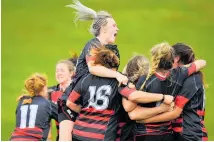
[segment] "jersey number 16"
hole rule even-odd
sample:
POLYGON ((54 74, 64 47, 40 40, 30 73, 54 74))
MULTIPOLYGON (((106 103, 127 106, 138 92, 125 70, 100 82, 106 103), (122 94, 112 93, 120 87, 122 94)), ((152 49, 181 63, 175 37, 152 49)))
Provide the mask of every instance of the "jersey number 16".
POLYGON ((103 110, 107 108, 108 108, 109 102, 109 96, 111 95, 112 91, 112 89, 110 85, 104 85, 102 86, 98 87, 100 88, 96 88, 96 86, 89 86, 89 90, 90 94, 89 104, 88 107, 90 107, 90 106, 98 110, 103 110))

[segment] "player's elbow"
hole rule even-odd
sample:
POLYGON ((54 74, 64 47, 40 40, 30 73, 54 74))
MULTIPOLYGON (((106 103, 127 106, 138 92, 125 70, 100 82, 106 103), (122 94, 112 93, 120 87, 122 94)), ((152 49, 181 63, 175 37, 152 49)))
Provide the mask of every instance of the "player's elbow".
POLYGON ((134 102, 138 102, 136 101, 140 98, 136 95, 134 95, 138 92, 136 91, 132 93, 131 93, 128 98, 128 100, 134 102))
POLYGON ((125 105, 123 106, 125 111, 128 112, 130 112, 134 109, 132 107, 128 105, 125 105))
POLYGON ((206 64, 207 64, 205 60, 197 60, 195 61, 196 67, 196 71, 198 71, 206 66, 206 64))
POLYGON ((132 120, 137 120, 137 116, 134 112, 133 110, 132 112, 128 112, 129 118, 132 120))
POLYGON ((201 60, 201 65, 203 69, 206 65, 206 61, 205 60, 201 60))

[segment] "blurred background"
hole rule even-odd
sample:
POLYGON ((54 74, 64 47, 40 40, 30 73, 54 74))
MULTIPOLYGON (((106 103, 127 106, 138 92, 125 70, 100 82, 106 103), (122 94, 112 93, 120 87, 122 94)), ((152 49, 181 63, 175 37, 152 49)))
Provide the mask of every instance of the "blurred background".
MULTIPOLYGON (((1 8, 2 10, 2 42, 1 51, 2 65, 1 69, 2 74, 1 111, 1 134, 2 140, 9 140, 11 133, 14 129, 15 125, 15 120, 16 98, 21 94, 24 87, 24 80, 30 75, 35 72, 47 73, 49 80, 49 85, 55 85, 55 67, 57 60, 66 59, 70 57, 70 52, 77 52, 79 55, 81 50, 89 39, 93 37, 88 31, 91 22, 79 22, 77 28, 73 22, 74 13, 72 9, 63 7, 73 2, 70 0, 2 0, 1 8)), ((214 56, 214 0, 181 0, 177 1, 165 0, 80 0, 83 4, 96 10, 107 10, 112 14, 117 23, 120 30, 116 42, 120 50, 121 56, 121 64, 120 71, 131 56, 136 53, 142 53, 149 58, 149 49, 154 45, 163 41, 167 41, 171 44, 178 42, 183 42, 193 47, 197 57, 207 60, 207 66, 204 70, 207 83, 211 85, 206 91, 206 115, 205 124, 208 131, 209 140, 214 140, 214 114, 212 110, 214 106, 212 92, 214 92, 214 80, 213 73, 214 65, 212 60, 214 56)), ((53 129, 55 133, 55 127, 53 129)))

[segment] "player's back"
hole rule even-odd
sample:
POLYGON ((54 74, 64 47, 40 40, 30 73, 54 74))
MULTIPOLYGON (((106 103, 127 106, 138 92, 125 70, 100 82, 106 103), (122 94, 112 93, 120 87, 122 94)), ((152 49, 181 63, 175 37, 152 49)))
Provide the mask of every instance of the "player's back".
POLYGON ((201 74, 199 73, 195 73, 186 79, 184 82, 182 89, 177 97, 176 96, 175 104, 182 108, 181 105, 186 104, 183 106, 183 110, 182 113, 179 118, 173 121, 173 129, 175 133, 179 133, 177 138, 179 138, 176 140, 181 140, 179 139, 182 135, 183 140, 194 141, 207 141, 208 139, 207 131, 204 124, 205 108, 205 92, 202 80, 201 74), (188 103, 183 103, 186 102, 188 103))
MULTIPOLYGON (((168 94, 169 95, 176 96, 178 92, 181 88, 184 81, 188 76, 188 68, 183 67, 179 67, 174 69, 169 72, 168 76, 164 77, 163 77, 156 73, 151 76, 146 82, 144 87, 144 91, 154 93, 168 94)), ((149 123, 146 124, 136 123, 135 132, 136 135, 141 134, 145 134, 160 135, 168 133, 172 133, 172 126, 171 121, 165 121, 167 122, 149 123)), ((139 104, 143 107, 154 107, 159 106, 161 102, 153 102, 151 103, 143 104, 139 104)), ((140 80, 141 83, 136 86, 141 86, 145 80, 146 78, 144 75, 140 80)))
POLYGON ((23 97, 20 101, 17 107, 16 112, 16 128, 11 137, 11 140, 15 141, 16 140, 21 140, 26 141, 28 140, 33 141, 37 140, 46 139, 47 137, 47 132, 49 131, 50 125, 50 119, 52 115, 52 107, 50 102, 44 98, 40 96, 36 96, 32 98, 32 102, 29 104, 22 104, 24 99, 29 98, 27 97, 23 97))
POLYGON ((98 77, 90 74, 80 80, 82 82, 75 87, 76 88, 82 87, 78 90, 81 90, 81 100, 80 100, 82 107, 82 109, 76 121, 74 126, 73 135, 75 139, 87 141, 90 140, 95 140, 93 141, 100 140, 116 140, 119 113, 118 112, 121 106, 121 97, 118 92, 118 83, 116 79, 98 77))

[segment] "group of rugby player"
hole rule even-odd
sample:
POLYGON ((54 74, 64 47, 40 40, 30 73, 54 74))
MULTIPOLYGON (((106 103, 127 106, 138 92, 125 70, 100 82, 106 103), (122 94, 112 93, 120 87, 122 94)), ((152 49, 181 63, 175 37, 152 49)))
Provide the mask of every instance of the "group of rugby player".
POLYGON ((23 95, 18 98, 19 102, 16 111, 16 127, 11 137, 11 140, 47 140, 50 127, 50 120, 55 118, 58 135, 56 140, 65 141, 122 141, 131 140, 142 141, 172 141, 177 140, 181 141, 192 140, 203 141, 208 140, 207 132, 204 125, 205 105, 205 95, 203 74, 200 70, 205 67, 207 61, 201 60, 196 60, 195 55, 191 47, 182 43, 177 43, 172 46, 165 42, 155 45, 151 50, 151 61, 141 55, 135 56, 131 58, 125 67, 122 73, 118 71, 120 63, 120 56, 118 48, 114 43, 119 30, 115 21, 111 15, 105 11, 96 12, 80 3, 78 0, 74 0, 74 4, 66 6, 76 9, 76 20, 93 20, 90 31, 95 37, 88 42, 83 49, 79 57, 76 56, 68 60, 59 61, 56 66, 56 79, 59 85, 47 88, 47 80, 45 76, 40 74, 34 74, 25 81, 25 86, 28 95, 23 95))

